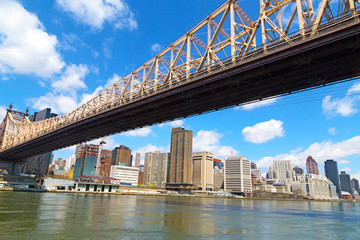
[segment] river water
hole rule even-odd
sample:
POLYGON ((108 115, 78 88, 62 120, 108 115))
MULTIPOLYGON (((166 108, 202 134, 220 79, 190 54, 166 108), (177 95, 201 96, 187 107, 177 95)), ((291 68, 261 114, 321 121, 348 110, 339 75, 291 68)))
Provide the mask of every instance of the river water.
POLYGON ((360 203, 342 203, 299 201, 275 201, 209 198, 150 196, 139 196, 84 194, 7 192, 0 192, 0 239, 148 239, 328 239, 360 239, 360 203))

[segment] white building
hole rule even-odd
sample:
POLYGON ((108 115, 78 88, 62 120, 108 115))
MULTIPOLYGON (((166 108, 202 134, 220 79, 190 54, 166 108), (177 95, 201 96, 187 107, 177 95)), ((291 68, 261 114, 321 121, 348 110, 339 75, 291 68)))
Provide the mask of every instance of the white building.
POLYGON ((225 160, 224 169, 225 169, 224 174, 224 190, 229 192, 244 193, 248 192, 252 192, 251 177, 251 162, 244 157, 230 157, 225 160))
POLYGON ((71 168, 71 166, 75 165, 76 159, 76 158, 75 154, 73 154, 69 157, 67 157, 65 167, 65 171, 69 171, 71 168))
POLYGON ((296 176, 291 184, 293 194, 294 193, 296 193, 301 194, 308 197, 312 199, 324 199, 322 200, 330 199, 334 198, 331 193, 330 188, 329 186, 333 183, 326 178, 326 177, 318 175, 312 174, 304 174, 301 176, 296 176))
POLYGON ((198 153, 193 153, 193 184, 199 187, 204 191, 212 191, 214 188, 214 172, 213 167, 214 163, 213 158, 213 154, 208 152, 200 152, 198 153))
POLYGON ((118 179, 119 180, 112 180, 112 183, 114 183, 122 185, 133 186, 137 186, 138 184, 139 169, 136 167, 130 167, 122 165, 112 165, 110 171, 110 177, 118 179))
POLYGON ((276 182, 280 182, 285 184, 288 181, 293 179, 293 171, 292 162, 289 160, 283 160, 281 161, 274 161, 271 165, 269 169, 268 175, 270 180, 271 179, 276 180, 276 182))

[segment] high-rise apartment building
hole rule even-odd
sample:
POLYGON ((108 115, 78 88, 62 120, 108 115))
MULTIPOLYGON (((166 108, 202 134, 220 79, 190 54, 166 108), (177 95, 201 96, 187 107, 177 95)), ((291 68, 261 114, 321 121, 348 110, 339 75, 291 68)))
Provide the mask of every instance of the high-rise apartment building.
POLYGON ((169 153, 160 153, 160 151, 156 151, 153 153, 145 153, 144 172, 144 183, 145 185, 154 184, 156 187, 161 188, 165 188, 167 177, 168 162, 170 155, 169 153))
POLYGON ((135 163, 135 167, 136 167, 140 166, 140 162, 141 154, 138 150, 138 152, 136 152, 135 163))
POLYGON ((212 191, 214 188, 214 174, 213 167, 214 163, 213 154, 208 152, 201 152, 197 153, 193 153, 193 184, 197 186, 203 191, 212 191))
POLYGON ((317 162, 310 156, 309 155, 306 161, 307 173, 310 174, 314 174, 319 175, 319 170, 317 162))
POLYGON ((352 189, 351 183, 350 176, 348 173, 347 175, 345 171, 341 171, 340 176, 339 174, 341 189, 341 191, 345 191, 351 194, 352 195, 354 195, 354 193, 352 189))
POLYGON ((324 169, 325 167, 325 175, 336 187, 336 191, 340 199, 341 197, 341 190, 339 177, 338 172, 337 162, 333 160, 327 160, 323 163, 325 164, 324 169))
POLYGON ((235 157, 230 157, 225 160, 224 170, 224 190, 229 192, 238 193, 243 193, 252 192, 251 177, 251 165, 250 160, 248 160, 244 157, 235 157))
POLYGON ((292 180, 293 178, 293 171, 292 162, 289 160, 284 160, 280 161, 273 161, 269 169, 268 175, 269 179, 273 179, 278 181, 279 182, 283 182, 284 184, 284 181, 292 180))
MULTIPOLYGON (((48 168, 53 159, 53 155, 51 151, 46 153, 42 154, 28 158, 24 160, 23 173, 30 174, 36 174, 41 176, 45 176, 48 172, 48 168)), ((46 108, 39 112, 35 112, 33 115, 29 116, 29 120, 35 122, 58 116, 54 113, 51 113, 51 109, 50 108, 46 108)))
POLYGON ((353 190, 358 192, 358 194, 360 194, 359 181, 357 179, 353 178, 351 180, 351 185, 353 190))
POLYGON ((252 162, 251 163, 251 169, 257 169, 257 167, 256 163, 252 162))
POLYGON ((103 177, 108 177, 110 176, 111 162, 112 151, 110 150, 102 149, 101 151, 100 160, 100 164, 99 175, 103 177))
POLYGON ((89 144, 91 145, 86 145, 82 146, 79 150, 77 154, 76 159, 74 170, 73 179, 77 179, 80 176, 95 176, 96 167, 99 149, 98 145, 89 144))
POLYGON ((304 174, 304 170, 300 167, 296 166, 293 168, 294 173, 296 176, 300 176, 304 174))
POLYGON ((173 128, 172 131, 171 138, 170 155, 170 159, 168 169, 168 175, 167 184, 192 184, 192 154, 193 132, 190 130, 186 130, 180 127, 178 128, 173 128))
POLYGON ((132 163, 132 160, 131 149, 123 145, 119 145, 121 146, 115 148, 112 152, 111 163, 111 165, 115 165, 124 164, 129 167, 131 167, 132 163))

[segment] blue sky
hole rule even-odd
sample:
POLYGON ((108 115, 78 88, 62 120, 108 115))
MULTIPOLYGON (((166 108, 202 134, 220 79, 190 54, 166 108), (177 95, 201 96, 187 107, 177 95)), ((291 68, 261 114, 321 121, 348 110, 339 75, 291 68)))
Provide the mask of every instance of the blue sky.
MULTIPOLYGON (((28 105, 31 113, 50 106, 56 113, 65 114, 106 86, 115 82, 152 57, 184 34, 226 1, 220 0, 176 0, 170 1, 160 0, 154 1, 134 0, 130 1, 118 0, 56 0, 52 1, 38 0, 27 1, 3 0, 0 3, 0 118, 4 117, 6 107, 12 102, 15 108, 24 111, 28 105)), ((141 150, 143 159, 145 152, 154 150, 169 151, 171 127, 181 126, 194 131, 194 151, 209 151, 222 160, 226 159, 232 152, 236 155, 242 155, 255 162, 266 172, 273 160, 292 160, 294 165, 304 166, 307 155, 312 155, 319 164, 323 174, 323 161, 332 158, 339 162, 339 169, 344 169, 352 175, 360 178, 360 156, 359 104, 360 81, 353 80, 348 82, 308 92, 296 94, 242 107, 237 107, 141 129, 108 137, 106 148, 110 149, 120 144, 128 145, 133 151, 141 150)), ((240 1, 238 2, 253 20, 257 20, 259 8, 258 1, 240 1)), ((55 156, 65 158, 73 153, 74 147, 54 152, 55 156)), ((283 14, 291 11, 287 8, 283 14)))

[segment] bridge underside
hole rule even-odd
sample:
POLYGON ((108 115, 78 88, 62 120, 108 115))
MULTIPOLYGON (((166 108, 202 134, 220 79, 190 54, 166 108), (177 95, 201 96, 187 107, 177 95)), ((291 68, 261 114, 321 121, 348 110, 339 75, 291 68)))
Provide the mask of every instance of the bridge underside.
POLYGON ((278 50, 229 68, 193 80, 187 83, 148 97, 94 116, 87 119, 62 128, 52 133, 43 136, 0 153, 0 158, 4 161, 13 161, 80 143, 104 136, 171 120, 220 109, 231 106, 269 97, 287 94, 298 91, 315 87, 323 86, 360 75, 360 23, 353 23, 350 25, 278 50))

